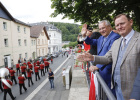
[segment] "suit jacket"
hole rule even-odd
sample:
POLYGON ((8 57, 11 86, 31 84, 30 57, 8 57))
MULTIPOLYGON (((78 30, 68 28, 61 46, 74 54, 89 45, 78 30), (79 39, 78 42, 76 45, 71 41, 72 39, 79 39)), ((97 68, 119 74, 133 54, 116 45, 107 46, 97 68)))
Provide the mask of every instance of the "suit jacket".
MULTIPOLYGON (((105 37, 101 36, 97 39, 90 39, 88 36, 87 39, 86 38, 85 42, 90 44, 91 45, 97 46, 97 55, 102 56, 104 56, 110 49, 114 41, 120 37, 120 35, 119 35, 116 33, 115 33, 112 31, 108 36, 106 39, 106 40, 103 45, 104 38, 105 37)), ((112 63, 106 65, 102 64, 99 64, 95 65, 99 68, 99 72, 100 74, 107 84, 111 84, 111 75, 112 67, 112 63)))
MULTIPOLYGON (((138 68, 140 65, 140 44, 139 46, 140 40, 140 33, 137 32, 136 31, 129 42, 128 46, 122 60, 120 68, 121 87, 123 95, 123 96, 125 99, 126 100, 130 99, 130 95, 132 91, 134 80, 137 74, 138 68)), ((121 43, 121 38, 117 40, 116 40, 113 44, 111 48, 106 54, 105 56, 100 57, 95 55, 95 63, 102 64, 107 64, 111 62, 113 62, 112 67, 112 84, 111 88, 113 88, 115 84, 114 85, 114 81, 113 76, 116 63, 118 55, 119 50, 121 43)))
POLYGON ((140 67, 139 67, 136 78, 135 79, 133 86, 132 92, 130 98, 133 99, 140 100, 140 67))

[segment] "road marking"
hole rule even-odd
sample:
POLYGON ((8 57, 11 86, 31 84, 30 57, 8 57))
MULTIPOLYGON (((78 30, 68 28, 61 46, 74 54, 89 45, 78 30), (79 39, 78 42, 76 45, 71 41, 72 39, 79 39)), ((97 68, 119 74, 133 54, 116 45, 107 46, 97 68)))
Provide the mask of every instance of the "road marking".
MULTIPOLYGON (((31 100, 40 90, 49 80, 50 79, 46 78, 33 92, 29 95, 27 95, 29 96, 24 99, 26 100, 31 100)), ((54 75, 62 66, 71 56, 71 55, 57 68, 54 72, 54 75)))

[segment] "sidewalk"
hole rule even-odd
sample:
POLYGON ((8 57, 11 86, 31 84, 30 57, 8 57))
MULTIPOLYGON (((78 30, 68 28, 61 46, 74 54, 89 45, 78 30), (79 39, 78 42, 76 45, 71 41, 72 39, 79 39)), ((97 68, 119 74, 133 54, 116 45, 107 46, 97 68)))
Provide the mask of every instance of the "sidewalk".
MULTIPOLYGON (((69 96, 69 99, 67 100, 89 100, 89 93, 87 84, 86 80, 86 76, 85 72, 83 72, 82 68, 78 67, 75 67, 74 69, 73 67, 72 80, 69 96)), ((78 62, 78 65, 82 65, 81 61, 79 64, 78 62)))

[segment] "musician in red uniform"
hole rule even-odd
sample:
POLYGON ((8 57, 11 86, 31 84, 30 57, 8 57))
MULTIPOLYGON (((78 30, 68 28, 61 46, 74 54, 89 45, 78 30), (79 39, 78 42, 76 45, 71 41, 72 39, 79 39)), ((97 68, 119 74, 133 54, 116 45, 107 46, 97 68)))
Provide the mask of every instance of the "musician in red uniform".
POLYGON ((40 81, 39 71, 40 67, 39 66, 35 66, 34 68, 36 81, 37 81, 37 76, 40 81))
POLYGON ((28 85, 30 88, 30 80, 33 86, 33 84, 34 84, 32 80, 32 75, 33 71, 31 69, 27 69, 27 73, 28 81, 28 85))
POLYGON ((26 62, 22 63, 27 66, 26 62))
MULTIPOLYGON (((9 94, 12 99, 13 100, 15 100, 16 96, 15 98, 12 93, 11 88, 10 88, 5 84, 2 82, 3 84, 4 92, 4 96, 3 100, 7 100, 6 99, 7 92, 9 94)), ((7 82, 12 86, 13 83, 9 80, 8 81, 8 76, 5 77, 7 82)))
POLYGON ((20 64, 18 64, 20 63, 16 64, 16 69, 17 75, 18 77, 18 71, 20 74, 20 64))
POLYGON ((53 57, 51 57, 51 65, 53 62, 53 57))
POLYGON ((46 72, 46 68, 48 73, 49 65, 50 63, 48 61, 44 61, 45 69, 45 74, 46 72))
POLYGON ((43 62, 47 60, 45 57, 43 60, 43 62))
POLYGON ((44 64, 42 62, 40 65, 41 72, 41 76, 43 76, 43 73, 45 77, 44 66, 44 64))
POLYGON ((25 82, 24 84, 25 78, 21 75, 23 74, 19 74, 18 81, 19 79, 19 86, 20 94, 22 94, 22 86, 26 92, 27 90, 27 88, 25 86, 25 82))
POLYGON ((29 65, 30 64, 31 64, 29 60, 27 63, 28 67, 29 65))
POLYGON ((13 68, 11 68, 10 73, 12 84, 14 79, 15 83, 16 85, 17 83, 14 73, 16 73, 14 69, 13 71, 13 68))
POLYGON ((31 64, 29 64, 28 67, 29 68, 32 70, 33 69, 33 65, 31 64))
POLYGON ((34 60, 33 66, 34 64, 34 67, 37 65, 35 61, 34 60))
POLYGON ((38 67, 40 64, 40 62, 38 60, 37 63, 38 67))
POLYGON ((24 75, 27 80, 26 71, 26 65, 24 63, 21 67, 21 71, 23 75, 24 73, 24 75))

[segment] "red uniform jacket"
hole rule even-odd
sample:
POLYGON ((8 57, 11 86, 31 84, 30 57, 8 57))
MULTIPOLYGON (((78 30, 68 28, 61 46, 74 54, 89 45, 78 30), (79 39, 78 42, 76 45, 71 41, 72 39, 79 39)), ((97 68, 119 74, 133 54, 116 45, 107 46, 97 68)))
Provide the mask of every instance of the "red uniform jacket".
POLYGON ((33 63, 35 68, 36 65, 36 62, 33 63))
POLYGON ((14 70, 10 70, 10 76, 14 76, 15 71, 14 70))
POLYGON ((25 80, 26 79, 22 76, 20 76, 18 77, 19 83, 19 84, 23 84, 25 80))
POLYGON ((26 67, 25 66, 21 66, 21 71, 24 72, 26 71, 26 67))
POLYGON ((28 65, 32 63, 28 62, 27 62, 28 65))
MULTIPOLYGON (((9 87, 2 82, 3 84, 3 88, 5 89, 9 89, 9 87)), ((14 84, 9 80, 5 80, 11 85, 14 84)))
POLYGON ((48 59, 44 58, 43 61, 46 61, 48 59))
POLYGON ((37 73, 40 68, 36 66, 34 67, 35 73, 36 71, 37 73))
POLYGON ((27 77, 31 77, 31 75, 33 71, 30 70, 29 73, 27 70, 27 77))
POLYGON ((44 65, 42 64, 40 64, 40 69, 44 69, 44 65))
POLYGON ((20 65, 18 64, 16 64, 16 68, 20 68, 20 65))
POLYGON ((25 64, 27 67, 27 64, 26 63, 22 63, 25 64))
POLYGON ((33 66, 32 65, 32 64, 30 64, 28 65, 31 70, 33 66))
POLYGON ((37 65, 41 64, 39 63, 41 62, 37 61, 37 65))
POLYGON ((46 61, 44 62, 45 66, 49 66, 50 63, 46 61))

